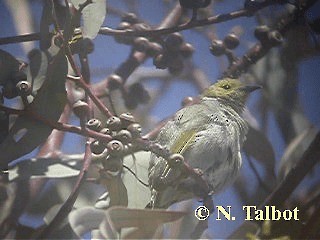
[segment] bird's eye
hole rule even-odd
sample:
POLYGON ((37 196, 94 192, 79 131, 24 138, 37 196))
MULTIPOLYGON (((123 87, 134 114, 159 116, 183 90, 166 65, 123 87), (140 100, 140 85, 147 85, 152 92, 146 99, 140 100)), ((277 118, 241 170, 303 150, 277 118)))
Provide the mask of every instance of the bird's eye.
POLYGON ((224 88, 226 90, 230 89, 230 85, 226 84, 227 85, 223 85, 222 88, 224 88))

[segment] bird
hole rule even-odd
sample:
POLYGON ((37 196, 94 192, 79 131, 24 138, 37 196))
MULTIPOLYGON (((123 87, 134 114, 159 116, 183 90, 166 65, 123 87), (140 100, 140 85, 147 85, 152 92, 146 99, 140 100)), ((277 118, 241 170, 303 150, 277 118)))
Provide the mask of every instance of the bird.
MULTIPOLYGON (((212 85, 203 92, 198 103, 184 107, 177 112, 172 119, 165 124, 160 131, 155 141, 159 145, 168 150, 172 154, 181 154, 185 162, 191 167, 201 173, 209 188, 212 193, 218 193, 234 181, 240 169, 242 163, 241 152, 241 148, 245 140, 248 129, 247 122, 243 119, 242 114, 245 108, 245 103, 250 93, 262 87, 259 86, 246 84, 238 79, 228 78, 223 78, 212 85)), ((154 153, 151 154, 148 171, 149 185, 151 193, 151 200, 148 207, 155 208, 167 208, 174 203, 194 197, 199 187, 191 177, 181 177, 183 174, 179 168, 170 167, 168 161, 154 153)))

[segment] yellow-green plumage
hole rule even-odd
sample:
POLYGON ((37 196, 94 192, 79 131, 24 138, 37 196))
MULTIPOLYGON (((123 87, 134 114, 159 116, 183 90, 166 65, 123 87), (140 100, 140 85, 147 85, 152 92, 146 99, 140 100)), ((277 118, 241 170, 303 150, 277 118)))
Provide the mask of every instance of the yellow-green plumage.
MULTIPOLYGON (((244 84, 238 80, 232 79, 223 79, 211 86, 202 94, 200 103, 185 107, 176 113, 174 119, 170 120, 162 129, 156 141, 171 151, 171 153, 179 153, 183 155, 186 161, 191 167, 200 169, 204 172, 203 176, 208 183, 212 191, 217 192, 224 188, 228 183, 232 182, 238 172, 241 165, 241 161, 240 148, 245 138, 247 131, 247 125, 241 116, 248 94, 258 88, 255 86, 249 86, 244 84)), ((179 170, 173 168, 168 175, 168 166, 166 160, 152 153, 149 168, 149 182, 152 193, 152 199, 153 207, 157 207, 162 208, 167 207, 174 202, 191 197, 193 194, 192 190, 180 187, 187 181, 191 179, 181 179, 179 170), (165 183, 159 185, 159 178, 165 178, 165 183)))

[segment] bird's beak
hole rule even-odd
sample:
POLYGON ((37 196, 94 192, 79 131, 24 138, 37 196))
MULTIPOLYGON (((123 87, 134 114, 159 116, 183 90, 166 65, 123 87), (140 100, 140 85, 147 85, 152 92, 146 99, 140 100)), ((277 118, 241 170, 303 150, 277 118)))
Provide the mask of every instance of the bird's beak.
POLYGON ((242 90, 248 93, 252 92, 258 89, 261 89, 262 87, 258 85, 246 85, 248 86, 244 86, 240 88, 242 90))

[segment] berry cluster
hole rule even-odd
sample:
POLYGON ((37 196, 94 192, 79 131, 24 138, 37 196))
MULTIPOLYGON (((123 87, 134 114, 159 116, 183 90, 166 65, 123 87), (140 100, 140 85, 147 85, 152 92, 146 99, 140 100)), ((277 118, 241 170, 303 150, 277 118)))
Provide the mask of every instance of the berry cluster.
POLYGON ((220 56, 226 54, 228 50, 232 50, 236 48, 239 44, 239 39, 234 33, 230 33, 225 37, 223 41, 214 39, 215 40, 212 40, 210 48, 210 52, 215 56, 220 56))
POLYGON ((99 120, 94 118, 89 120, 86 124, 86 127, 91 130, 94 131, 111 136, 112 140, 107 143, 98 140, 94 140, 91 144, 91 150, 93 154, 101 158, 101 162, 105 170, 117 171, 121 168, 122 164, 122 157, 125 155, 130 153, 132 149, 132 141, 137 138, 141 136, 141 127, 136 121, 134 117, 129 113, 122 113, 119 117, 115 116, 110 117, 104 124, 99 120))
POLYGON ((156 67, 160 69, 164 69, 168 68, 169 72, 174 75, 180 74, 184 66, 183 61, 186 57, 187 58, 191 57, 194 50, 193 46, 189 43, 185 43, 183 37, 180 33, 176 32, 176 33, 169 34, 162 42, 163 46, 163 51, 159 54, 153 58, 153 62, 156 67))
MULTIPOLYGON (((191 56, 194 50, 193 46, 189 43, 185 43, 183 38, 180 33, 172 33, 163 39, 159 37, 156 39, 152 38, 127 36, 115 36, 116 41, 123 44, 132 45, 134 50, 145 53, 149 57, 153 58, 153 62, 156 67, 160 69, 168 69, 171 74, 179 74, 183 69, 183 59, 191 56)), ((152 29, 149 25, 140 22, 134 13, 129 13, 122 18, 122 21, 118 27, 119 30, 142 31, 152 29)))
POLYGON ((240 43, 239 40, 238 36, 233 33, 230 33, 225 37, 223 41, 215 39, 211 42, 210 50, 211 54, 215 56, 219 56, 226 55, 229 61, 229 64, 232 65, 236 60, 236 58, 233 53, 232 50, 236 48, 239 44, 240 43))

